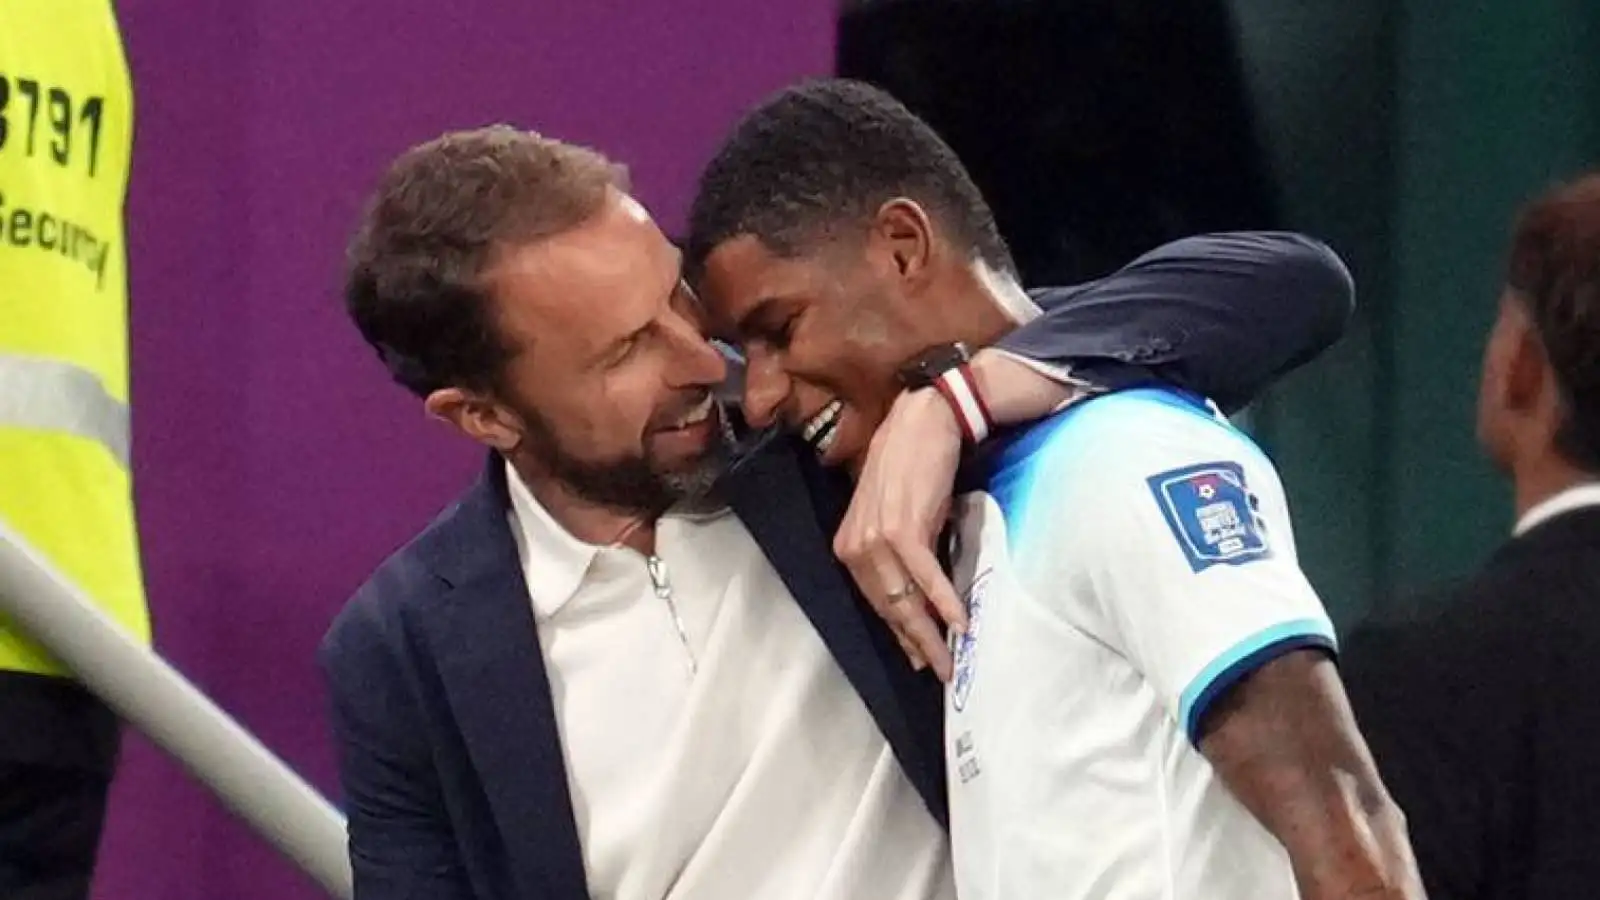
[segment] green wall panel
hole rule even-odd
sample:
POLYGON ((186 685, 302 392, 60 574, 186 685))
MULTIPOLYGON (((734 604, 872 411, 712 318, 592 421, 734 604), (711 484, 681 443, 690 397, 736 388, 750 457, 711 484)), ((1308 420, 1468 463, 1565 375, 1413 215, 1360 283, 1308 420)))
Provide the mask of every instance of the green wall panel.
POLYGON ((1508 490, 1475 448, 1473 418, 1481 343, 1494 311, 1510 219, 1518 205, 1550 183, 1600 163, 1600 4, 1589 0, 1539 0, 1517 4, 1232 0, 1259 136, 1269 151, 1285 223, 1325 238, 1345 256, 1357 280, 1360 310, 1349 337, 1327 357, 1288 379, 1252 412, 1252 425, 1281 467, 1294 509, 1302 561, 1343 627, 1412 587, 1472 568, 1505 534, 1510 517, 1508 490))

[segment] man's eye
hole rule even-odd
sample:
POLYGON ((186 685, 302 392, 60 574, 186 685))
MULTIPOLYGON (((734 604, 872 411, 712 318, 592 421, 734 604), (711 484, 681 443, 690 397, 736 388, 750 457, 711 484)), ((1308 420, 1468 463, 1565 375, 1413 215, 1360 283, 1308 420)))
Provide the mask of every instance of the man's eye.
POLYGON ((622 364, 631 358, 640 342, 639 337, 630 337, 621 343, 613 350, 608 365, 614 367, 622 364))

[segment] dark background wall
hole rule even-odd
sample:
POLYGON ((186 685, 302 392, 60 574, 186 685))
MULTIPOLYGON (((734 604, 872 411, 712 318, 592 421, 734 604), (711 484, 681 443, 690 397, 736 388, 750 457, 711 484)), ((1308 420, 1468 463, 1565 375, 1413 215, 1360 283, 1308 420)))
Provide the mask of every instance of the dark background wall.
POLYGON ((1414 588, 1468 570, 1508 533, 1511 521, 1508 491, 1474 446, 1473 423, 1480 350, 1495 311, 1511 218, 1521 204, 1554 182, 1600 164, 1600 6, 1581 0, 1453 4, 1232 0, 1245 65, 1286 222, 1326 236, 1346 255, 1357 278, 1362 310, 1350 339, 1325 361, 1293 377, 1263 405, 1258 423, 1289 484, 1307 567, 1342 621, 1353 622, 1375 605, 1410 609, 1414 588))
POLYGON ((1358 285, 1359 311, 1347 338, 1317 363, 1288 378, 1243 418, 1281 464, 1294 510, 1302 559, 1340 624, 1349 628, 1377 605, 1405 606, 1409 589, 1467 569, 1508 531, 1508 493, 1475 449, 1472 428, 1479 348, 1493 314, 1506 235, 1516 206, 1549 184, 1600 160, 1600 6, 1585 0, 1435 4, 1373 0, 1076 0, 922 1, 854 4, 840 31, 840 69, 885 85, 936 124, 967 161, 988 196, 1030 282, 1040 284, 1093 278, 1163 241, 1202 230, 1291 227, 1327 239, 1349 263, 1358 285))
MULTIPOLYGON (((677 227, 694 173, 739 109, 792 78, 829 71, 834 13, 824 3, 709 0, 667 3, 584 2, 399 4, 362 0, 143 0, 120 9, 136 90, 136 148, 129 209, 136 488, 158 649, 326 794, 335 791, 314 648, 332 614, 370 569, 416 530, 475 474, 478 456, 430 422, 399 388, 390 386, 344 319, 336 296, 342 249, 363 195, 388 158, 442 130, 506 120, 599 147, 631 165, 639 193, 668 227, 677 227)), ((109 900, 277 900, 317 896, 311 887, 142 739, 130 737, 116 788, 97 896, 109 900)))

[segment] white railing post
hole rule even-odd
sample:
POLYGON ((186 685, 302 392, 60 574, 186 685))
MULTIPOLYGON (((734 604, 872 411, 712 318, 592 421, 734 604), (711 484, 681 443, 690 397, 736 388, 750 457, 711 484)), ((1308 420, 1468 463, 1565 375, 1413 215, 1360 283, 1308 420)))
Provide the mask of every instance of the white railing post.
MULTIPOLYGON (((0 520, 0 607, 24 632, 50 650, 116 713, 181 763, 228 807, 337 899, 350 900, 353 893, 344 817, 325 799, 164 660, 130 636, 8 526, 0 520)), ((8 727, 26 727, 26 723, 7 723, 8 727)))

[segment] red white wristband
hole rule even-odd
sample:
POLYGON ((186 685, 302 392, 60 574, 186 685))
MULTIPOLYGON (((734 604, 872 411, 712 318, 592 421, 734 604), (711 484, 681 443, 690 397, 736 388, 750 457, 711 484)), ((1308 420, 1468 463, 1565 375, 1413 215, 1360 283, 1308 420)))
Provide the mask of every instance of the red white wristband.
POLYGON ((978 389, 977 383, 969 364, 962 364, 946 370, 933 380, 933 385, 947 402, 961 427, 965 442, 974 445, 983 441, 993 429, 993 419, 978 389))

